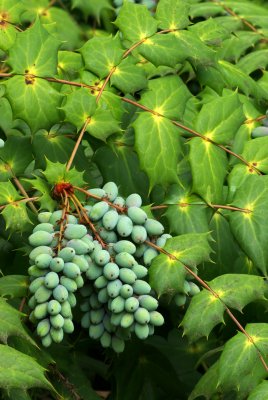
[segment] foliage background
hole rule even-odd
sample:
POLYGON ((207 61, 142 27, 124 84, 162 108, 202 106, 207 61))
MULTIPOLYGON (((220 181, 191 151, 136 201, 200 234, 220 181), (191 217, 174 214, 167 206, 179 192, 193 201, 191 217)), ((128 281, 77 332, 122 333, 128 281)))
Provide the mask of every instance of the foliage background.
POLYGON ((251 131, 262 124, 268 101, 267 43, 268 39, 268 7, 266 1, 177 1, 161 0, 155 16, 141 6, 125 3, 116 22, 112 3, 108 0, 89 1, 75 0, 62 2, 2 0, 0 4, 0 53, 1 57, 0 116, 1 138, 7 142, 0 152, 0 250, 1 254, 0 303, 0 384, 3 398, 18 399, 72 398, 99 399, 96 390, 108 391, 111 399, 196 399, 263 399, 268 397, 267 372, 266 368, 268 335, 267 318, 267 251, 268 155, 267 136, 252 139, 251 131), (190 255, 184 263, 198 265, 199 277, 208 282, 214 293, 204 290, 184 307, 177 308, 168 296, 180 287, 168 262, 155 262, 150 270, 151 284, 159 295, 166 323, 154 337, 143 342, 131 341, 122 355, 105 352, 79 328, 79 309, 75 318, 77 330, 69 339, 46 350, 39 348, 33 328, 27 317, 29 311, 24 302, 28 285, 27 273, 29 248, 27 238, 36 222, 36 208, 52 210, 57 206, 51 195, 51 187, 61 179, 73 180, 80 185, 98 186, 110 180, 119 184, 122 196, 138 191, 148 206, 174 236, 187 235, 190 255), (88 117, 90 121, 73 163, 75 169, 66 175, 66 167, 78 136, 88 117), (204 246, 194 247, 196 238, 211 232, 211 257, 204 256, 204 246), (248 333, 237 333, 237 319, 248 333))

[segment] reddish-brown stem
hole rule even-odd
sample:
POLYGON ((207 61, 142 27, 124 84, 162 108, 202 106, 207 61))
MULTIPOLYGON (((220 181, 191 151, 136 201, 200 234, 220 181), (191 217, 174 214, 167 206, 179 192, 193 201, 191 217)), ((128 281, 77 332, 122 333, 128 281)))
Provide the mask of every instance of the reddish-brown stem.
MULTIPOLYGON (((199 137, 206 141, 211 143, 216 146, 220 148, 226 152, 239 159, 239 160, 250 168, 254 170, 259 174, 261 174, 261 172, 241 156, 235 153, 224 146, 220 144, 217 143, 211 139, 192 129, 176 121, 169 119, 172 124, 188 132, 197 137, 199 137)), ((125 102, 133 105, 140 108, 141 109, 159 117, 166 118, 165 116, 145 106, 140 104, 137 102, 127 98, 122 97, 121 100, 125 102)))
POLYGON ((79 222, 82 222, 83 221, 83 217, 80 210, 79 205, 80 204, 77 198, 72 194, 70 194, 70 197, 72 201, 78 215, 79 222))
POLYGON ((64 232, 67 221, 67 215, 69 208, 69 203, 68 196, 65 190, 63 191, 64 195, 64 199, 62 215, 60 222, 60 228, 58 241, 57 248, 57 253, 61 250, 62 240, 63 240, 64 232))
POLYGON ((248 334, 240 323, 228 307, 216 292, 204 281, 187 266, 178 258, 164 249, 149 241, 145 241, 146 244, 151 247, 155 248, 157 251, 166 255, 173 260, 175 260, 181 263, 181 264, 189 274, 193 276, 204 288, 209 291, 212 295, 223 303, 226 311, 238 328, 248 339, 255 347, 259 357, 266 371, 268 372, 268 367, 264 359, 254 341, 252 337, 248 334))
POLYGON ((71 197, 73 201, 75 206, 78 213, 81 217, 81 221, 85 220, 87 224, 88 224, 93 234, 103 248, 106 248, 107 246, 105 242, 103 241, 94 225, 87 215, 86 211, 82 205, 77 197, 73 194, 72 193, 71 197), (82 211, 82 216, 81 214, 82 211))
MULTIPOLYGON (((167 208, 172 205, 181 206, 181 207, 192 206, 201 206, 208 205, 205 203, 176 203, 172 204, 164 204, 150 207, 151 210, 163 209, 167 208)), ((253 211, 251 210, 238 207, 230 206, 226 205, 208 204, 209 207, 217 209, 225 209, 235 211, 241 211, 239 212, 249 213, 253 211)))
POLYGON ((147 39, 145 38, 144 38, 139 41, 135 43, 128 49, 127 49, 123 55, 123 59, 127 57, 133 50, 143 43, 145 43, 143 42, 147 39))
POLYGON ((66 167, 66 171, 70 171, 68 170, 70 169, 75 156, 78 150, 78 148, 81 142, 88 125, 91 119, 91 117, 88 117, 86 120, 82 129, 77 140, 73 150, 66 167))
POLYGON ((8 203, 4 205, 0 206, 0 210, 4 209, 6 206, 11 205, 16 205, 21 203, 25 203, 39 200, 39 197, 32 197, 30 198, 26 198, 12 202, 8 203))
POLYGON ((262 115, 258 117, 253 119, 248 119, 243 123, 245 124, 249 124, 254 122, 258 122, 268 117, 266 115, 262 115))
MULTIPOLYGON (((15 177, 14 173, 12 177, 15 184, 23 195, 26 197, 24 198, 30 199, 30 198, 22 185, 16 176, 15 177)), ((38 213, 38 211, 37 209, 32 202, 33 201, 28 200, 29 207, 31 208, 34 213, 38 213)))
POLYGON ((82 87, 87 88, 93 90, 97 90, 97 88, 96 86, 88 85, 83 83, 70 81, 62 79, 55 78, 49 77, 44 77, 34 76, 32 77, 43 79, 48 81, 51 82, 62 84, 66 84, 71 86, 82 87))
POLYGON ((90 197, 100 201, 104 201, 108 203, 108 205, 112 207, 122 213, 124 213, 126 209, 123 207, 118 206, 112 203, 106 198, 105 197, 103 198, 90 193, 86 190, 76 186, 74 186, 74 189, 83 193, 88 197, 90 197))
POLYGON ((23 312, 23 309, 25 305, 26 301, 26 297, 23 297, 20 303, 19 307, 19 311, 22 312, 23 312))
POLYGON ((116 66, 114 66, 110 71, 103 84, 96 98, 96 100, 97 104, 104 90, 110 79, 112 75, 115 71, 116 70, 116 66))

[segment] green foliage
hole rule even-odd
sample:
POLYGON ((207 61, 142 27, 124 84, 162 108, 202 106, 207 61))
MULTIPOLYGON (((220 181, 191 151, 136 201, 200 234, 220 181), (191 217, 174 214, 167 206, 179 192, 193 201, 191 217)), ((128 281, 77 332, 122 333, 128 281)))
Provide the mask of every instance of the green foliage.
MULTIPOLYGON (((0 396, 7 399, 68 398, 98 399, 97 391, 109 390, 111 399, 119 400, 206 399, 262 400, 268 396, 267 379, 267 294, 268 237, 267 222, 268 187, 267 101, 267 67, 268 7, 264 0, 223 1, 173 0, 146 1, 92 0, 35 1, 1 0, 0 5, 0 116, 0 340, 0 396), (68 224, 84 213, 83 222, 99 242, 116 243, 118 234, 136 244, 135 258, 142 266, 132 266, 132 250, 127 246, 128 257, 116 257, 121 268, 103 268, 102 252, 93 250, 91 237, 77 237, 76 230, 61 239, 80 254, 62 266, 51 264, 53 274, 43 279, 49 268, 31 265, 27 278, 28 258, 31 251, 28 238, 39 221, 50 231, 50 213, 62 208, 66 197, 70 204, 68 224), (149 294, 150 287, 146 279, 147 268, 153 296, 157 298, 166 323, 160 328, 161 319, 155 310, 139 311, 136 317, 123 309, 130 290, 149 294), (111 202, 115 201, 121 220, 118 226, 119 232, 98 216, 107 210, 107 203, 100 207, 96 204, 106 192, 92 190, 98 198, 88 197, 86 191, 112 181, 119 187, 119 193, 106 189, 111 202), (60 316, 51 314, 50 335, 42 336, 46 330, 46 302, 58 283, 62 287, 54 293, 58 299, 69 296, 60 316), (126 211, 124 197, 128 208, 133 200, 162 225, 135 222, 135 212, 129 214, 133 220, 121 217, 126 211), (119 299, 110 299, 109 307, 114 309, 112 324, 122 325, 115 334, 97 322, 109 297, 120 291, 119 299), (116 359, 112 350, 102 350, 92 339, 100 337, 102 346, 122 351, 126 340, 125 351, 116 359), (149 336, 142 344, 136 339, 128 340, 128 325, 139 339, 149 336), (90 331, 78 333, 77 327, 81 319, 90 331), (174 236, 158 237, 159 226, 174 236), (36 333, 41 334, 44 346, 64 340, 44 350, 36 333), (142 243, 148 231, 151 243, 148 248, 142 243), (35 332, 36 316, 43 320, 35 332), (155 327, 147 325, 148 311, 155 327), (90 278, 93 295, 85 284, 90 278), (79 286, 82 293, 76 298, 74 292, 79 286), (38 294, 30 296, 29 287, 38 294), (114 282, 110 281, 114 274, 119 274, 114 282), (81 275, 75 276, 79 266, 81 275)), ((39 253, 46 254, 45 261, 57 250, 62 214, 57 211, 52 222, 54 235, 37 233, 31 241, 51 246, 36 248, 30 257, 32 264, 39 253)), ((137 300, 134 296, 127 307, 135 306, 137 300)))

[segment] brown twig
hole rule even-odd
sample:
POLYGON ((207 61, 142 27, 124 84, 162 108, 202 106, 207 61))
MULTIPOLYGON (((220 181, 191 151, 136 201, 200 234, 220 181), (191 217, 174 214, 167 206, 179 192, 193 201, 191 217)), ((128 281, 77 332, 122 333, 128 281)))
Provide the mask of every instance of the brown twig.
POLYGON ((254 122, 258 122, 268 117, 266 115, 262 115, 258 117, 253 119, 248 119, 243 123, 246 124, 250 124, 254 122))
POLYGON ((151 210, 164 209, 169 207, 170 206, 174 205, 182 207, 191 206, 208 206, 215 209, 225 209, 233 211, 238 211, 246 213, 250 213, 253 211, 251 210, 233 206, 225 205, 210 204, 202 203, 175 203, 173 204, 164 204, 150 207, 151 210))
POLYGON ((82 222, 84 219, 89 226, 93 234, 104 249, 105 247, 106 249, 107 245, 100 236, 97 230, 92 222, 89 218, 84 208, 77 197, 73 194, 71 194, 71 198, 74 203, 74 204, 79 216, 82 222), (81 214, 82 211, 82 216, 81 214))
POLYGON ((29 198, 26 198, 19 200, 8 203, 4 205, 2 205, 0 206, 0 210, 1 210, 8 206, 9 205, 16 205, 22 203, 30 202, 39 200, 39 197, 33 197, 29 198))
POLYGON ((71 394, 75 400, 82 400, 82 398, 76 391, 75 387, 54 365, 50 365, 50 370, 63 384, 71 394))
MULTIPOLYGON (((15 184, 20 191, 25 197, 25 198, 30 199, 26 191, 16 176, 12 173, 13 175, 12 177, 15 184)), ((33 201, 28 200, 29 207, 31 208, 33 212, 37 214, 38 212, 37 208, 35 206, 32 202, 33 201)))
POLYGON ((66 171, 70 171, 69 170, 71 167, 73 161, 78 150, 78 148, 81 142, 88 125, 91 119, 91 117, 88 117, 86 120, 82 129, 77 140, 73 150, 66 167, 66 171))
POLYGON ((61 250, 62 240, 63 240, 65 228, 67 220, 67 214, 69 210, 69 203, 68 196, 65 190, 63 191, 64 195, 64 198, 62 216, 60 222, 60 227, 57 247, 57 253, 61 250))
POLYGON ((90 193, 86 190, 82 188, 75 186, 73 186, 75 190, 79 191, 83 193, 88 197, 90 197, 100 201, 105 201, 111 207, 122 213, 123 213, 127 210, 126 209, 125 207, 121 207, 117 205, 110 202, 107 198, 98 196, 90 193))
POLYGON ((247 338, 254 346, 255 347, 259 357, 266 371, 268 372, 268 367, 262 355, 254 341, 254 339, 248 334, 240 323, 225 303, 215 291, 204 281, 194 272, 187 266, 177 257, 164 249, 149 241, 145 241, 146 244, 151 247, 155 249, 159 252, 168 256, 170 259, 175 260, 181 263, 181 264, 187 272, 191 275, 207 290, 211 293, 214 297, 222 302, 224 306, 226 311, 238 328, 247 338))
POLYGON ((115 71, 116 70, 116 66, 114 66, 110 71, 103 84, 96 98, 96 103, 98 103, 101 96, 112 75, 115 71))
POLYGON ((19 312, 23 312, 23 309, 25 305, 26 301, 26 297, 23 297, 20 303, 19 308, 19 312))

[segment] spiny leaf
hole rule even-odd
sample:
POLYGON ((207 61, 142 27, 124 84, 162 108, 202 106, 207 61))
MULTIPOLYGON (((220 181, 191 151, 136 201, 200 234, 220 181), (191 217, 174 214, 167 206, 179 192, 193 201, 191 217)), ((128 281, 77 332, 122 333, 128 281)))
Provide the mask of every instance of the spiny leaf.
POLYGON ((0 297, 0 313, 1 317, 0 336, 0 342, 7 343, 9 336, 18 336, 23 338, 29 341, 34 345, 34 342, 25 330, 21 322, 21 318, 23 314, 18 311, 7 303, 5 299, 0 297))
POLYGON ((189 27, 189 30, 197 34, 199 37, 205 44, 210 45, 215 45, 219 46, 222 42, 222 41, 228 37, 229 37, 229 33, 227 29, 219 23, 218 24, 217 19, 214 19, 210 18, 210 19, 196 23, 189 27))
POLYGON ((219 276, 211 281, 209 285, 213 291, 219 295, 220 299, 215 297, 212 293, 204 289, 199 293, 193 297, 181 324, 184 329, 184 333, 188 336, 191 341, 195 341, 204 336, 208 336, 213 328, 219 323, 224 321, 223 316, 225 309, 225 304, 231 308, 241 311, 248 304, 256 300, 264 299, 265 294, 267 290, 266 284, 262 278, 257 276, 240 274, 228 274, 219 276))
POLYGON ((92 116, 96 109, 96 97, 91 94, 88 89, 84 88, 79 88, 81 89, 76 90, 69 94, 66 98, 66 102, 62 108, 65 113, 66 120, 70 122, 76 126, 78 130, 82 128, 87 118, 92 116))
POLYGON ((6 182, 1 182, 0 185, 0 205, 3 205, 8 204, 21 199, 22 198, 18 193, 15 188, 10 181, 6 182))
POLYGON ((216 361, 206 372, 200 379, 194 388, 192 392, 189 397, 189 400, 193 400, 200 397, 201 396, 203 396, 207 399, 211 399, 213 395, 217 392, 218 379, 219 369, 219 361, 216 361))
POLYGON ((155 16, 158 21, 159 28, 164 29, 182 29, 188 26, 190 22, 188 17, 190 8, 190 4, 188 1, 180 0, 173 0, 171 3, 170 0, 160 0, 157 6, 156 12, 155 16))
POLYGON ((161 254, 154 258, 149 270, 150 284, 157 292, 159 296, 166 293, 173 295, 177 292, 183 292, 183 286, 186 274, 186 271, 183 265, 184 264, 190 267, 194 267, 204 261, 209 259, 209 255, 211 249, 208 242, 208 234, 186 234, 179 236, 168 239, 163 249, 175 256, 178 260, 174 260, 165 254, 161 254))
POLYGON ((250 213, 235 212, 230 215, 230 225, 233 233, 236 239, 239 243, 241 247, 252 260, 257 267, 261 270, 263 274, 267 274, 268 250, 267 245, 268 239, 268 235, 266 223, 268 216, 267 201, 268 203, 268 177, 264 176, 250 175, 236 191, 232 204, 245 209, 251 210, 250 213))
POLYGON ((220 203, 223 199, 222 187, 227 171, 227 157, 225 152, 211 143, 200 138, 193 138, 190 142, 190 152, 189 161, 190 161, 193 178, 193 191, 201 196, 209 203, 220 203))
POLYGON ((142 94, 140 103, 151 109, 156 112, 161 114, 168 118, 177 120, 182 118, 184 113, 186 104, 188 100, 192 97, 191 94, 186 86, 180 78, 176 76, 168 76, 149 81, 148 85, 148 89, 142 94))
POLYGON ((254 389, 249 395, 248 400, 262 400, 268 397, 268 381, 266 380, 262 382, 257 386, 254 389))
POLYGON ((135 131, 135 145, 140 161, 141 167, 147 174, 150 180, 150 188, 159 183, 165 185, 169 183, 174 183, 178 181, 176 170, 178 159, 181 153, 181 140, 176 128, 168 119, 154 115, 150 113, 141 113, 133 124, 135 131))
MULTIPOLYGON (((259 383, 268 375, 259 359, 256 348, 254 345, 245 335, 238 331, 237 335, 232 338, 225 344, 223 352, 220 357, 219 370, 219 385, 226 391, 237 390, 243 393, 244 397, 259 383), (241 376, 244 379, 241 381, 241 376)), ((245 331, 252 337, 257 347, 263 356, 267 359, 268 347, 268 326, 264 323, 254 323, 246 325, 245 331)))
POLYGON ((51 212, 53 212, 56 207, 56 201, 52 199, 51 194, 51 188, 45 180, 39 177, 36 177, 36 178, 32 180, 28 180, 28 182, 32 184, 32 185, 39 193, 38 192, 39 197, 38 201, 40 205, 40 209, 43 210, 47 210, 51 212))
POLYGON ((28 231, 33 228, 32 227, 32 223, 29 217, 27 209, 26 203, 14 203, 6 206, 2 212, 2 216, 3 216, 6 223, 6 229, 10 229, 11 232, 23 232, 28 231))
POLYGON ((18 176, 22 175, 27 167, 33 159, 31 145, 30 137, 8 136, 4 147, 0 149, 0 181, 5 181, 10 178, 14 175, 18 176))
POLYGON ((20 352, 15 349, 5 345, 0 345, 0 387, 7 390, 14 389, 22 389, 26 390, 32 387, 39 387, 50 390, 54 391, 53 387, 46 378, 44 374, 45 369, 41 366, 31 357, 24 354, 20 352))
POLYGON ((112 68, 118 65, 124 53, 119 35, 112 37, 95 37, 87 41, 84 45, 80 50, 84 60, 86 68, 91 71, 102 79, 107 76, 112 68))
POLYGON ((93 136, 98 139, 105 141, 111 134, 115 133, 120 132, 120 128, 119 121, 114 118, 112 113, 110 110, 106 110, 102 109, 99 107, 94 114, 90 120, 86 130, 93 136))
POLYGON ((20 76, 15 76, 5 81, 6 93, 5 95, 11 104, 15 118, 19 118, 26 122, 34 133, 39 129, 47 129, 60 120, 60 117, 58 109, 62 95, 54 89, 50 83, 44 80, 37 78, 32 78, 20 76))
POLYGON ((47 165, 46 169, 43 173, 47 180, 49 184, 54 185, 57 183, 62 182, 68 182, 74 185, 82 187, 85 183, 83 179, 83 172, 80 172, 73 168, 68 171, 66 171, 66 164, 58 163, 60 162, 55 162, 55 163, 48 160, 47 161, 47 165))
POLYGON ((116 87, 124 93, 133 93, 139 90, 143 89, 147 86, 147 82, 145 73, 143 69, 135 65, 135 61, 128 56, 127 58, 120 62, 116 69, 111 77, 111 84, 116 87))
POLYGON ((208 223, 208 209, 206 205, 202 204, 202 200, 198 197, 191 194, 183 188, 178 185, 172 185, 169 190, 165 203, 169 205, 164 215, 168 218, 170 228, 172 233, 179 234, 193 233, 202 232, 209 232, 208 223))
POLYGON ((17 297, 21 298, 27 295, 28 287, 29 286, 28 277, 23 275, 8 275, 0 278, 0 296, 4 296, 2 297, 8 296, 16 298, 17 297))
POLYGON ((198 115, 195 125, 195 129, 216 142, 222 144, 228 144, 232 140, 238 129, 241 126, 245 119, 242 105, 239 99, 239 95, 237 93, 233 93, 220 97, 216 97, 210 102, 204 104, 198 115))
POLYGON ((131 42, 137 42, 148 37, 153 35, 157 30, 157 21, 153 18, 148 10, 145 6, 131 3, 125 2, 122 7, 116 20, 114 23, 119 29, 122 33, 125 39, 129 40, 131 42), (131 21, 131 23, 128 22, 131 21))
POLYGON ((260 137, 262 138, 257 138, 253 140, 248 141, 245 145, 242 155, 249 163, 258 168, 258 169, 266 174, 268 173, 268 137, 260 137))
POLYGON ((83 13, 86 19, 89 15, 91 15, 95 16, 99 21, 99 17, 100 17, 103 10, 107 10, 112 9, 112 7, 109 1, 110 0, 92 0, 88 1, 82 0, 72 0, 72 7, 80 9, 83 13))
POLYGON ((9 57, 8 61, 14 73, 22 74, 26 73, 42 76, 51 76, 57 73, 57 52, 60 42, 53 38, 42 25, 38 18, 35 23, 29 28, 26 31, 18 33, 16 40, 9 52, 9 57))

